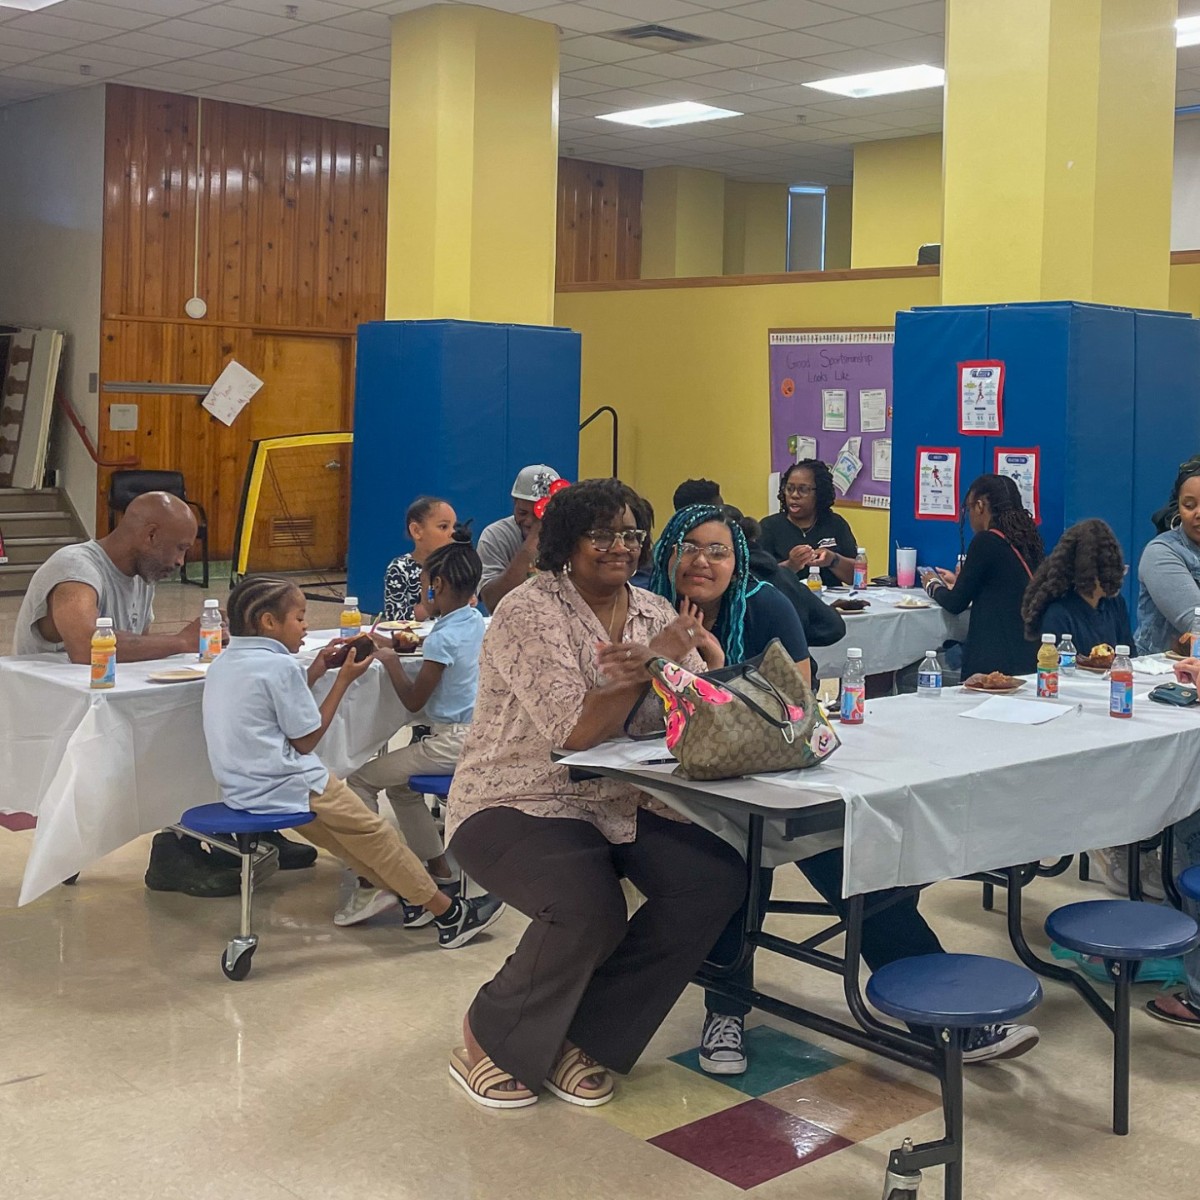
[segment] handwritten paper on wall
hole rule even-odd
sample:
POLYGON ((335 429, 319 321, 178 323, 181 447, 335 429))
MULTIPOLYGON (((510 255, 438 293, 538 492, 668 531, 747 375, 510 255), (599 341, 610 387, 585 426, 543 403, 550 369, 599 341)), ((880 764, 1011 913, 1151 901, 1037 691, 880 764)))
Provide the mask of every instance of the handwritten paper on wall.
POLYGON ((231 426, 244 407, 263 385, 263 381, 257 377, 235 360, 231 360, 202 401, 202 406, 227 426, 231 426))

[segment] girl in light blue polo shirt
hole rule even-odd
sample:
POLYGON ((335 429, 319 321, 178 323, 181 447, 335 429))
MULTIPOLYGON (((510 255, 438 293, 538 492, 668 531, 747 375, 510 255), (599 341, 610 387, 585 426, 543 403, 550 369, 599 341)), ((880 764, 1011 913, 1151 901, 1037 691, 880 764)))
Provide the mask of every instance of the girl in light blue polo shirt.
MULTIPOLYGON (((442 887, 450 886, 451 874, 440 835, 424 797, 408 788, 408 779, 415 775, 446 775, 454 772, 473 714, 478 682, 478 663, 485 627, 484 619, 471 602, 480 583, 483 566, 466 527, 457 526, 450 543, 430 553, 423 565, 421 583, 424 605, 436 622, 424 643, 422 667, 414 679, 409 677, 394 650, 385 647, 377 652, 403 705, 413 714, 423 709, 433 730, 428 737, 371 760, 347 779, 350 787, 373 810, 378 808, 378 793, 385 788, 404 839, 442 887)), ((396 904, 396 897, 360 877, 358 886, 338 915, 339 923, 357 922, 396 904)), ((407 927, 421 926, 432 919, 424 908, 405 905, 404 922, 407 927)))

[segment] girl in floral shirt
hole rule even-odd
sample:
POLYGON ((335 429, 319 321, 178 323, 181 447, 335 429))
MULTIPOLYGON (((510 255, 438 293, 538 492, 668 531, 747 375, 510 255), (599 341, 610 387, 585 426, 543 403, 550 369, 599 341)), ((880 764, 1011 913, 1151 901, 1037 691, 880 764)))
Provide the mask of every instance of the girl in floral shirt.
POLYGON ((433 496, 419 496, 409 507, 406 514, 406 529, 414 547, 412 553, 399 556, 390 563, 385 573, 383 620, 425 619, 426 615, 420 605, 421 595, 420 580, 422 563, 435 550, 450 543, 456 523, 456 514, 448 502, 433 496))

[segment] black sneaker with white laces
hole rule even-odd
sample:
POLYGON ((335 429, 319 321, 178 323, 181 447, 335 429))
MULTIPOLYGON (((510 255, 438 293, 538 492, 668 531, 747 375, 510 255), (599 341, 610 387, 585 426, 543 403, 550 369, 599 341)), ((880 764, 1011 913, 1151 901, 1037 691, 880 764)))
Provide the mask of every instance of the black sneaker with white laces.
MULTIPOLYGON (((435 919, 433 913, 421 905, 415 905, 403 904, 403 917, 402 926, 406 929, 422 928, 430 923, 435 919)), ((449 897, 454 898, 460 894, 461 884, 459 880, 439 882, 439 889, 449 897)))
POLYGON ((1014 1059, 1033 1049, 1040 1041, 1040 1033, 1036 1027, 1024 1024, 991 1024, 970 1029, 965 1038, 963 1052, 963 1063, 981 1063, 991 1061, 1014 1059))
POLYGON ((704 1072, 716 1075, 740 1075, 746 1071, 748 1062, 744 1046, 744 1021, 743 1017, 711 1013, 707 1013, 699 1053, 699 1063, 704 1072))
POLYGON ((476 936, 491 926, 504 912, 506 905, 495 897, 486 894, 481 896, 468 898, 460 897, 453 901, 450 911, 434 919, 438 927, 438 940, 440 948, 455 949, 465 945, 476 936))

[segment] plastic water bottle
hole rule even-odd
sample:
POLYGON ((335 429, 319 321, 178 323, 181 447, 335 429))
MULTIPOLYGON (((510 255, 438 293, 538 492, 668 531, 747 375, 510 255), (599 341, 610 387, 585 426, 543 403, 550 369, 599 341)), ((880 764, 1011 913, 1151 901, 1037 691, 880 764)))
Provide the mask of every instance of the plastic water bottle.
POLYGON ((860 648, 849 648, 847 652, 847 660, 842 679, 842 691, 840 717, 842 724, 860 724, 864 722, 865 712, 865 680, 863 667, 862 652, 860 648))
POLYGON ((806 582, 807 587, 815 593, 820 593, 823 589, 822 577, 818 566, 814 565, 809 567, 809 573, 806 582))
POLYGON ((117 642, 113 618, 99 617, 96 622, 95 630, 91 642, 90 660, 91 664, 90 685, 91 689, 112 689, 115 685, 117 642))
POLYGON ((868 585, 868 566, 867 553, 864 547, 858 546, 854 566, 852 581, 853 588, 857 590, 865 589, 868 585))
POLYGON ((1189 654, 1195 656, 1200 654, 1200 607, 1194 608, 1193 619, 1191 629, 1191 639, 1189 647, 1189 654))
POLYGON ((205 599, 200 623, 199 642, 199 659, 203 662, 213 662, 223 650, 222 642, 223 636, 222 621, 218 599, 205 599))
POLYGON ((1115 649, 1115 656, 1110 672, 1110 716, 1117 718, 1131 718, 1133 711, 1133 674, 1130 656, 1130 646, 1118 645, 1115 649))
POLYGON ((917 685, 917 695, 925 697, 934 698, 941 697, 943 681, 942 671, 935 650, 928 650, 924 660, 919 667, 917 685))
POLYGON ((1059 668, 1061 673, 1065 675, 1074 675, 1076 672, 1077 650, 1069 633, 1063 636, 1059 645, 1059 668))
POLYGON ((340 636, 344 638, 354 638, 362 632, 362 617, 358 605, 358 599, 354 596, 346 596, 340 619, 340 636))
POLYGON ((1042 643, 1037 656, 1037 694, 1039 698, 1056 698, 1058 694, 1058 677, 1060 662, 1056 635, 1052 633, 1042 634, 1042 643))

